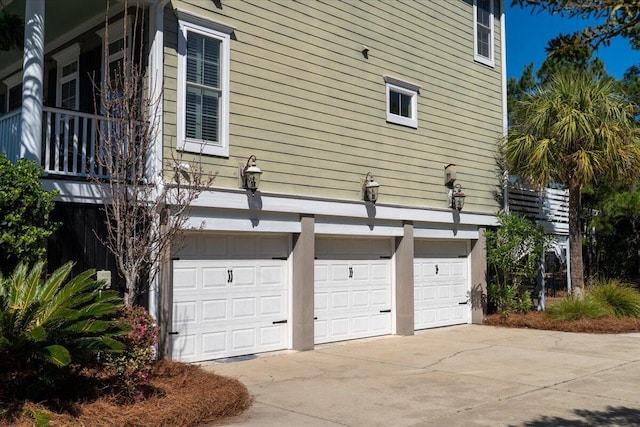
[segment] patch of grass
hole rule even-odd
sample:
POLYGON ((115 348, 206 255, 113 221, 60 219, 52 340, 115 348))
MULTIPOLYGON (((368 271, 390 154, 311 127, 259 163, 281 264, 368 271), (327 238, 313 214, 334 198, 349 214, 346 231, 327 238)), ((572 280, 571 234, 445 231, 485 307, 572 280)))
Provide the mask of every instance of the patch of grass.
POLYGON ((582 298, 576 298, 569 296, 563 298, 558 302, 552 306, 548 307, 546 314, 552 319, 566 321, 578 320, 584 318, 595 319, 607 316, 611 314, 611 310, 607 305, 587 294, 582 298))
POLYGON ((608 307, 614 316, 619 317, 640 317, 640 294, 634 289, 616 280, 602 282, 597 284, 588 289, 588 295, 596 301, 608 307))

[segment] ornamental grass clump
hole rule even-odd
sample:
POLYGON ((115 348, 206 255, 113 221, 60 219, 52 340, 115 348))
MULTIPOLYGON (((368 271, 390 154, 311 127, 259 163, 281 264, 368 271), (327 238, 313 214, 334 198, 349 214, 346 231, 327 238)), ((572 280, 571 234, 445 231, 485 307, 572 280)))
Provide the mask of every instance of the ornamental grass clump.
POLYGON ((601 304, 609 308, 610 312, 616 317, 640 317, 640 293, 636 290, 616 280, 611 280, 605 282, 597 283, 588 289, 588 294, 595 300, 601 304))
POLYGON ((594 319, 609 316, 611 313, 609 307, 594 298, 590 295, 586 295, 582 298, 576 298, 572 296, 566 296, 557 303, 547 308, 547 315, 553 319, 567 321, 577 320, 585 318, 589 318, 594 319))

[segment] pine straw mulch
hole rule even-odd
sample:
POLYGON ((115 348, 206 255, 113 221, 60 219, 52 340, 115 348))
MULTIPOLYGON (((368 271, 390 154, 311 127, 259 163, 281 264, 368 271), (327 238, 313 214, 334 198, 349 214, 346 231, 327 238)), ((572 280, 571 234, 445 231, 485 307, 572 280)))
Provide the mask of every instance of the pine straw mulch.
POLYGON ((569 332, 596 333, 604 334, 625 333, 640 332, 640 319, 636 318, 624 318, 606 317, 595 319, 583 319, 572 321, 564 321, 551 319, 543 312, 532 311, 525 314, 510 314, 508 317, 504 317, 499 314, 493 314, 486 317, 484 321, 486 325, 498 326, 516 328, 522 328, 550 330, 569 332))
MULTIPOLYGON (((220 421, 225 418, 237 415, 247 409, 253 401, 246 387, 237 380, 220 376, 206 371, 196 366, 164 360, 156 363, 154 367, 154 377, 151 382, 151 388, 155 391, 146 400, 126 405, 118 405, 112 398, 101 397, 89 402, 72 402, 63 413, 50 412, 51 416, 50 423, 54 426, 139 426, 143 427, 170 426, 196 426, 220 421)), ((22 402, 22 410, 18 412, 17 417, 8 421, 0 418, 0 425, 31 426, 35 424, 33 417, 28 415, 29 412, 50 411, 43 403, 22 402)))

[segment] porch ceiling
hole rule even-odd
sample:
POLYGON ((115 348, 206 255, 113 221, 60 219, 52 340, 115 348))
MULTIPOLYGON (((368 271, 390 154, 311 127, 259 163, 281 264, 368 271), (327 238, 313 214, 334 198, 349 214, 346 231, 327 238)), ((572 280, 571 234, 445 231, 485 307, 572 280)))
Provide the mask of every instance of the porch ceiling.
MULTIPOLYGON (((49 52, 66 35, 77 29, 97 25, 104 21, 104 15, 108 0, 58 0, 52 1, 45 1, 45 52, 49 52)), ((4 78, 21 68, 23 55, 20 49, 7 52, 0 52, 0 79, 4 78)), ((24 17, 26 0, 13 0, 9 2, 5 1, 5 9, 9 12, 24 17)), ((123 10, 125 0, 111 0, 111 15, 123 10)), ((152 1, 141 1, 129 0, 129 5, 154 3, 152 1)))

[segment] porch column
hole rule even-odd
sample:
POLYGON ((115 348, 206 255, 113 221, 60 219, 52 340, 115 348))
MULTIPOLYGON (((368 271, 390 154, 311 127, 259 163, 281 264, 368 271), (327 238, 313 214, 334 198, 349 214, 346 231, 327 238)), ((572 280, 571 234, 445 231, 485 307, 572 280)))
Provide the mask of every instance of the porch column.
POLYGON ((302 215, 301 220, 301 232, 294 235, 293 252, 292 256, 293 268, 292 303, 292 349, 300 351, 314 349, 314 280, 315 232, 315 220, 313 216, 302 215))
POLYGON ((412 222, 407 222, 403 224, 403 236, 396 237, 395 268, 396 281, 395 298, 396 302, 395 313, 396 335, 414 335, 415 326, 414 283, 414 227, 412 222))
POLYGON ((40 166, 41 162, 42 140, 42 109, 43 105, 44 55, 45 0, 26 0, 25 13, 25 25, 23 71, 21 135, 20 157, 36 161, 40 166))
POLYGON ((478 228, 479 239, 471 241, 471 251, 470 255, 471 271, 471 293, 472 315, 472 323, 481 325, 487 313, 487 293, 486 270, 486 249, 485 228, 478 228))

